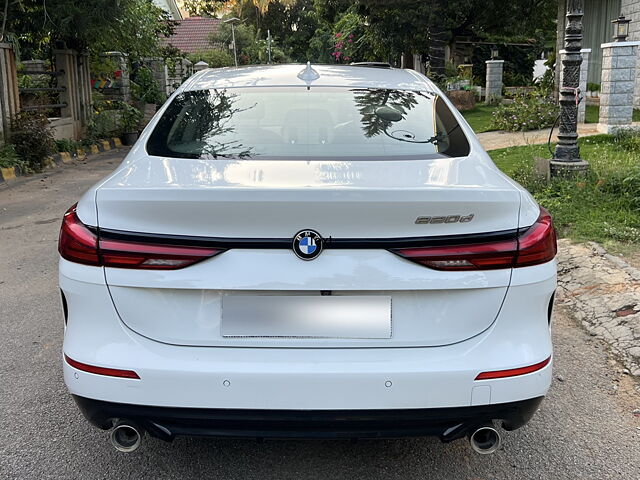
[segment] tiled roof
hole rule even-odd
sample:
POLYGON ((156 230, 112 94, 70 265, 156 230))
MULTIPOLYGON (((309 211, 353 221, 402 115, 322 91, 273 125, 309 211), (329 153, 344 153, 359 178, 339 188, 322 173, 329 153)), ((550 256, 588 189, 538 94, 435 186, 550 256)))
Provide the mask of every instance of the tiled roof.
POLYGON ((221 20, 216 18, 194 17, 189 17, 176 22, 176 26, 173 35, 167 38, 162 38, 161 43, 165 45, 170 45, 185 53, 194 53, 201 50, 207 50, 213 48, 209 39, 213 33, 217 32, 221 20))

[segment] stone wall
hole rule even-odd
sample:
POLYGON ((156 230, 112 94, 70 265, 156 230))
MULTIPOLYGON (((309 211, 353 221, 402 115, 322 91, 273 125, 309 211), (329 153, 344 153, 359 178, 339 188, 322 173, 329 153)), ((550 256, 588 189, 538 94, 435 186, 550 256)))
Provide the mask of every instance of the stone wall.
POLYGON ((599 120, 598 130, 604 133, 611 133, 619 127, 631 126, 632 122, 633 106, 637 57, 639 42, 613 42, 602 45, 603 57, 599 120))
MULTIPOLYGON (((632 20, 629 26, 629 36, 628 41, 640 41, 640 0, 622 0, 621 5, 621 15, 624 15, 628 19, 632 20)), ((635 81, 634 107, 640 107, 640 69, 637 68, 635 81)), ((610 29, 613 35, 613 28, 610 29)))

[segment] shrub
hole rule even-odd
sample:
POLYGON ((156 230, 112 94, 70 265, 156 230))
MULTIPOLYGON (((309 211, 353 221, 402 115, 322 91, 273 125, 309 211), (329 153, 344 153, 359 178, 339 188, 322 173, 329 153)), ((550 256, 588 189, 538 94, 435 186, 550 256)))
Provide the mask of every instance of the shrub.
POLYGON ((517 131, 522 131, 535 130, 548 127, 554 124, 559 113, 559 107, 550 99, 535 92, 516 96, 512 103, 504 104, 499 105, 493 113, 491 128, 496 130, 517 131))
POLYGON ((58 152, 66 152, 75 153, 77 149, 81 146, 81 144, 71 139, 62 139, 58 140, 55 140, 56 147, 58 152))
POLYGON ((20 112, 12 119, 10 142, 13 146, 17 154, 25 163, 26 168, 30 171, 41 171, 48 156, 56 152, 56 146, 54 141, 53 134, 46 116, 40 113, 30 112, 20 112))
POLYGON ((121 106, 122 124, 122 129, 123 133, 137 132, 140 123, 143 118, 142 112, 128 103, 122 102, 121 106))
POLYGON ((592 92, 599 92, 601 89, 601 85, 597 83, 594 83, 590 82, 588 83, 587 84, 587 91, 592 92))
POLYGON ((144 66, 137 70, 131 84, 132 94, 135 99, 143 103, 147 103, 159 105, 163 104, 166 99, 166 96, 162 94, 160 86, 153 76, 152 72, 148 67, 144 66))
POLYGON ((234 59, 232 55, 226 51, 218 48, 215 49, 199 51, 188 56, 188 59, 194 64, 200 61, 206 62, 210 68, 215 68, 233 66, 234 64, 234 59))
POLYGON ((4 168, 17 167, 21 171, 28 173, 29 171, 28 167, 24 161, 18 156, 13 145, 8 144, 0 148, 0 168, 4 168))

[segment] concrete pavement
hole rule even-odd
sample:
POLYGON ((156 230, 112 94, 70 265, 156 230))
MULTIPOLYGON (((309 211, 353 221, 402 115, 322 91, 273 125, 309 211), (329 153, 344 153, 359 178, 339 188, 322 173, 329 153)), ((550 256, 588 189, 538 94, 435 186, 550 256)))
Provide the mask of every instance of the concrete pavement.
MULTIPOLYGON (((549 136, 551 129, 538 130, 523 132, 513 132, 497 131, 480 133, 476 135, 486 151, 516 146, 543 144, 548 142, 549 136)), ((580 124, 578 130, 580 137, 596 135, 600 133, 597 129, 597 124, 580 124)), ((552 138, 553 143, 557 141, 558 128, 555 128, 552 138)))
POLYGON ((177 439, 172 445, 147 437, 138 451, 129 455, 117 453, 108 442, 108 433, 93 428, 83 419, 64 387, 61 371, 62 318, 57 285, 57 235, 62 214, 91 185, 117 166, 121 152, 104 153, 90 163, 23 180, 0 190, 0 337, 2 341, 0 368, 0 479, 201 479, 205 478, 228 479, 388 479, 635 479, 640 478, 640 420, 631 413, 640 406, 640 397, 631 378, 620 373, 621 367, 609 358, 605 344, 585 333, 564 311, 555 315, 555 381, 549 396, 530 424, 519 431, 505 433, 503 449, 491 456, 478 456, 462 440, 445 446, 435 439, 361 441, 354 444, 347 441, 268 441, 262 444, 251 440, 177 439))

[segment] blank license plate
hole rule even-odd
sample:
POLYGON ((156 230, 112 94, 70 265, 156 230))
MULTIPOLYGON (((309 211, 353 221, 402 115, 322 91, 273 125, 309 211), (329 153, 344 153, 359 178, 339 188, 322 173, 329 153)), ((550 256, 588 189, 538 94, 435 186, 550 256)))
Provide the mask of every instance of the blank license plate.
POLYGON ((382 339, 391 338, 392 329, 391 314, 391 298, 376 296, 248 296, 230 295, 222 298, 222 337, 286 337, 319 338, 382 339))

